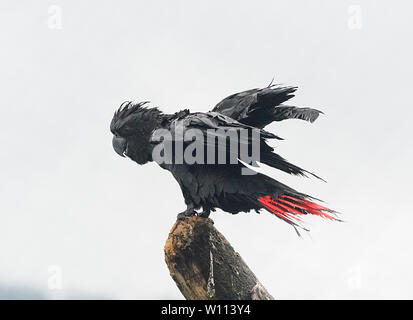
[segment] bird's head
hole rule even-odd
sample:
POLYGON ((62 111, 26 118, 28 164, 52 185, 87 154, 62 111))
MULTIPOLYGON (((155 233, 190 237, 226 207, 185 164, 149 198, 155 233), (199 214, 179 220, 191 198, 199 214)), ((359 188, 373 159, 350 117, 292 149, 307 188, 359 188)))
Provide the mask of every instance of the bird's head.
POLYGON ((153 146, 150 142, 150 138, 152 133, 156 128, 159 123, 161 116, 161 112, 156 108, 147 108, 143 106, 149 101, 136 103, 127 101, 123 103, 115 113, 110 125, 110 129, 113 134, 113 138, 112 142, 114 150, 121 156, 123 157, 127 156, 139 164, 144 164, 152 160, 152 154, 153 146))

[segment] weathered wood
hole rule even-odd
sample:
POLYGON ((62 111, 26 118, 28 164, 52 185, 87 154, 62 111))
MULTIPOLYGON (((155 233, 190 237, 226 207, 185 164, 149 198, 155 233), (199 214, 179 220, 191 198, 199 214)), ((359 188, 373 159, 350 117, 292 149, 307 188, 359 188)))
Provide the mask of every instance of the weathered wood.
POLYGON ((199 217, 190 217, 183 220, 178 220, 172 228, 165 245, 165 260, 171 275, 184 297, 189 300, 270 300, 274 299, 259 282, 256 277, 239 255, 224 237, 213 225, 213 220, 199 217))

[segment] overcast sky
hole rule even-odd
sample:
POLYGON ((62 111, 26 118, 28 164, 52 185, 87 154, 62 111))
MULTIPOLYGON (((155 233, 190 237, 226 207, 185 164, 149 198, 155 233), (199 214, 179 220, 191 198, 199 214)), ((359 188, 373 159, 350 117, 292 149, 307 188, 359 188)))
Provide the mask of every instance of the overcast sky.
POLYGON ((1 118, 0 240, 0 297, 97 298, 182 298, 164 263, 163 246, 178 213, 185 208, 180 189, 171 174, 153 164, 141 166, 119 156, 112 150, 109 124, 114 111, 125 99, 148 100, 168 113, 187 107, 194 111, 208 111, 225 96, 242 90, 266 86, 275 75, 275 82, 300 86, 293 104, 321 109, 326 113, 313 124, 295 120, 272 124, 266 128, 287 140, 275 143, 277 152, 292 162, 322 176, 328 182, 292 177, 264 167, 263 171, 299 190, 325 200, 330 207, 342 212, 345 223, 333 223, 316 218, 308 220, 311 232, 300 239, 289 225, 269 214, 244 213, 235 216, 219 211, 212 215, 216 226, 234 246, 270 293, 279 299, 413 298, 411 231, 412 131, 410 123, 413 115, 411 99, 412 75, 412 4, 408 1, 249 1, 4 1, 0 3, 1 118), (49 285, 57 272, 62 276, 61 289, 49 285))

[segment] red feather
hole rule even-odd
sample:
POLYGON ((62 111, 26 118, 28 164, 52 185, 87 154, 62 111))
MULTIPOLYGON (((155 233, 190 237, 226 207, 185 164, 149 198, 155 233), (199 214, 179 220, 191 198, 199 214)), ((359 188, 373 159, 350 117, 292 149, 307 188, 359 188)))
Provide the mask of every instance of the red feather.
POLYGON ((296 226, 300 226, 295 222, 301 222, 302 220, 296 216, 299 215, 308 214, 317 215, 330 220, 339 220, 326 213, 327 212, 331 213, 335 211, 307 200, 296 198, 291 196, 283 195, 275 199, 274 199, 267 195, 268 196, 260 197, 257 199, 263 206, 267 210, 274 214, 285 221, 296 226))

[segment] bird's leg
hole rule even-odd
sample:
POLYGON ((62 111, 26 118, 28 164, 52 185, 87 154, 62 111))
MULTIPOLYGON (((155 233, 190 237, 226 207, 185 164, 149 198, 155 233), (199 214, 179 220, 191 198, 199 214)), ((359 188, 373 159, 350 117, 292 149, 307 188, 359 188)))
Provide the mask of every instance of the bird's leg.
POLYGON ((208 218, 210 214, 211 210, 210 209, 206 209, 204 210, 198 214, 198 216, 204 218, 208 218))
POLYGON ((187 204, 187 209, 184 211, 178 214, 177 217, 178 220, 182 220, 186 218, 187 217, 196 215, 196 210, 195 212, 194 205, 192 203, 188 203, 190 204, 187 204))
POLYGON ((203 211, 199 213, 198 214, 199 217, 208 218, 211 212, 211 211, 215 211, 216 210, 210 207, 203 207, 203 211))

